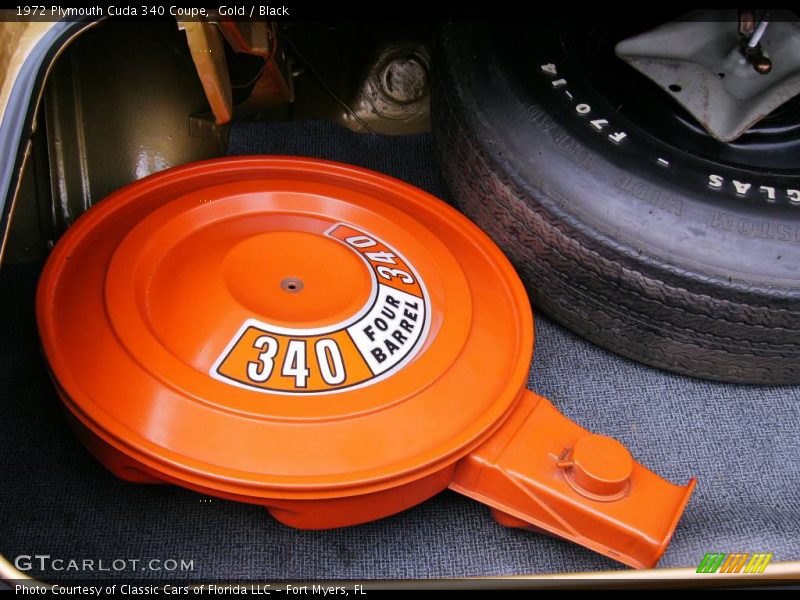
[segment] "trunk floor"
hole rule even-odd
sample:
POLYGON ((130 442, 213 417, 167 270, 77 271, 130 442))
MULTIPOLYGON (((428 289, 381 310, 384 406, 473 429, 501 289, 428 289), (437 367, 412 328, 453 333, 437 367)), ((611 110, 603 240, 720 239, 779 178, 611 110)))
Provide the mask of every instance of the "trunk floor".
MULTIPOLYGON (((0 400, 3 428, 0 438, 0 553, 13 562, 18 555, 44 554, 65 559, 172 559, 193 561, 193 570, 169 574, 176 578, 239 580, 345 578, 417 578, 481 576, 617 569, 619 564, 575 545, 533 533, 506 529, 492 522, 487 509, 450 491, 396 516, 365 525, 330 531, 296 531, 278 523, 259 507, 218 500, 170 486, 134 485, 117 480, 92 459, 68 428, 39 350, 33 308, 38 267, 7 267, 0 275, 0 400)), ((551 399, 561 411, 585 427, 620 439, 639 461, 673 482, 682 483, 696 475, 699 484, 660 567, 696 566, 706 552, 773 552, 775 561, 800 560, 800 387, 762 388, 711 383, 673 375, 623 359, 582 340, 538 313, 535 359, 528 386, 551 399)), ((237 123, 230 132, 229 154, 293 154, 328 158, 374 169, 413 183, 440 197, 446 196, 435 162, 432 141, 429 135, 396 137, 356 135, 328 122, 283 124, 237 123)), ((33 569, 30 574, 52 581, 70 578, 160 578, 164 571, 78 572, 33 569)))

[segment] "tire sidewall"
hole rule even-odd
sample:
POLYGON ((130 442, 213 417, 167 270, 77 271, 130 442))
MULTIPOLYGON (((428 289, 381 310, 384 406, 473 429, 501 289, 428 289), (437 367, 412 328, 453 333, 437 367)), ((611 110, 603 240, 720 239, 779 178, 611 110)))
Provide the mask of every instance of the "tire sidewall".
POLYGON ((537 209, 547 211, 553 220, 583 234, 583 243, 614 254, 622 265, 657 273, 661 277, 685 286, 687 278, 699 287, 706 283, 774 298, 798 299, 797 269, 800 265, 800 200, 800 176, 768 173, 714 163, 659 141, 625 118, 602 96, 560 39, 557 27, 540 27, 519 38, 523 30, 496 24, 485 28, 460 24, 457 36, 449 27, 449 61, 457 66, 460 90, 476 109, 465 113, 490 156, 528 196, 537 198, 537 209))

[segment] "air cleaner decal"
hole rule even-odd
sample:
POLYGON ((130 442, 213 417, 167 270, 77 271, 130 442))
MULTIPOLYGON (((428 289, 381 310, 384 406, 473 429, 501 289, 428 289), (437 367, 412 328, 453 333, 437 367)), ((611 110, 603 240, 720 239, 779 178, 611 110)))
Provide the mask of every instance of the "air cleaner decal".
POLYGON ((406 365, 420 349, 428 334, 430 323, 430 302, 423 282, 414 268, 399 252, 372 234, 348 224, 338 223, 324 233, 345 245, 361 257, 372 275, 372 292, 365 306, 354 315, 339 323, 319 329, 296 329, 283 327, 249 318, 234 336, 210 370, 210 376, 228 384, 260 392, 280 394, 310 394, 331 393, 375 383, 406 365))

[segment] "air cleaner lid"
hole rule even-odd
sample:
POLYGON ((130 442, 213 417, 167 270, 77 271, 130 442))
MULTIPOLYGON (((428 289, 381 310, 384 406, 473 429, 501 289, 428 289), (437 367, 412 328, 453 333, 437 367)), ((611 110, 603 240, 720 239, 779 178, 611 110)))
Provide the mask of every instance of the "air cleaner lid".
POLYGON ((127 186, 88 211, 57 244, 41 278, 37 312, 44 349, 69 410, 107 442, 171 477, 250 495, 312 497, 385 488, 438 469, 463 456, 489 435, 511 410, 524 387, 532 349, 532 320, 526 294, 508 261, 480 230, 449 206, 418 189, 382 175, 340 164, 295 157, 219 159, 173 169, 127 186))

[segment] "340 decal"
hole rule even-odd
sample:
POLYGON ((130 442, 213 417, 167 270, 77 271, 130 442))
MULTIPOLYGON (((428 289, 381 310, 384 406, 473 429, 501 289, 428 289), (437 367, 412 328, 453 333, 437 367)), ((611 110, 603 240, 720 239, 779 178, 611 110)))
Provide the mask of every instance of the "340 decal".
POLYGON ((322 329, 289 329, 249 318, 236 334, 210 370, 210 376, 232 385, 269 393, 323 393, 370 384, 407 364, 419 349, 428 333, 430 318, 430 305, 424 284, 411 264, 397 251, 375 236, 350 225, 339 223, 324 234, 343 244, 360 256, 372 274, 372 288, 368 303, 348 319, 322 329))

